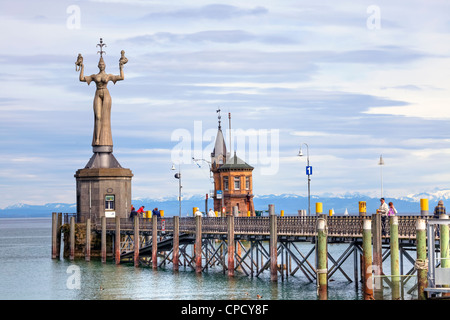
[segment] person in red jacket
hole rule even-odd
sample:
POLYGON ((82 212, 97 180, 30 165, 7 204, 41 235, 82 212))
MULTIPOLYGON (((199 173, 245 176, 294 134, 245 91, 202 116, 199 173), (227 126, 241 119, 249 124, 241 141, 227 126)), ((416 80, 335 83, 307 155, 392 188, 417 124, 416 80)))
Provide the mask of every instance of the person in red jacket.
POLYGON ((137 210, 138 217, 139 216, 141 218, 143 217, 144 209, 146 207, 142 206, 137 210))

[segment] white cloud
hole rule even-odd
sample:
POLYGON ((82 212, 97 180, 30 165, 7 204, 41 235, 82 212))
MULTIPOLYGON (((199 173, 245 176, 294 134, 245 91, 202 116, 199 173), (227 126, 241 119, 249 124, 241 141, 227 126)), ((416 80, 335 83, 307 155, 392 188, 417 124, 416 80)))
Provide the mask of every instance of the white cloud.
MULTIPOLYGON (((265 0, 252 5, 235 0, 222 4, 212 4, 206 1, 179 1, 175 4, 162 1, 79 1, 81 17, 79 30, 68 30, 66 9, 73 2, 32 2, 3 4, 0 14, 2 53, 0 108, 0 174, 2 178, 0 207, 22 202, 44 203, 74 199, 75 183, 74 172, 85 165, 92 154, 91 144, 93 120, 92 103, 95 87, 80 83, 73 65, 79 52, 85 57, 86 75, 97 71, 97 44, 100 37, 105 40, 107 72, 118 73, 119 50, 124 49, 129 60, 125 68, 125 81, 108 87, 113 99, 112 127, 115 155, 120 163, 133 171, 133 197, 177 195, 177 181, 173 178, 171 153, 178 141, 171 141, 172 132, 183 128, 192 135, 192 148, 207 158, 210 141, 194 138, 194 122, 202 122, 202 134, 217 127, 216 108, 223 110, 222 126, 227 127, 226 113, 231 111, 233 128, 258 130, 279 129, 279 167, 275 175, 266 176, 256 167, 254 173, 255 193, 305 193, 304 168, 306 160, 296 157, 301 142, 309 143, 314 169, 313 185, 315 194, 352 191, 378 193, 380 168, 376 165, 380 153, 386 156, 386 188, 401 195, 437 187, 447 187, 449 142, 447 130, 450 113, 448 106, 449 28, 446 15, 450 5, 446 2, 405 1, 380 3, 381 29, 369 30, 366 25, 368 5, 352 1, 303 3, 291 0, 273 1, 265 0)), ((207 167, 190 163, 183 165, 185 194, 200 194, 211 188, 207 167)))

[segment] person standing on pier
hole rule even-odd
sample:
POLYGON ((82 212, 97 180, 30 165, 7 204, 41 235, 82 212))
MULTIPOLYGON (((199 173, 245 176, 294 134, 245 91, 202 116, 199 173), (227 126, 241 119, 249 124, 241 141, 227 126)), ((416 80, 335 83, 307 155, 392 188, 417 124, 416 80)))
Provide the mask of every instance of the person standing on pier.
POLYGON ((381 203, 379 209, 377 209, 377 213, 380 214, 381 214, 382 230, 382 235, 385 236, 386 234, 386 220, 389 210, 388 206, 385 202, 385 200, 386 199, 382 198, 380 200, 381 203))
POLYGON ((446 214, 446 209, 444 205, 443 200, 439 200, 438 205, 435 207, 434 212, 433 218, 438 219, 441 214, 446 214))
POLYGON ((395 208, 393 204, 393 202, 389 202, 389 207, 388 216, 395 216, 397 214, 397 210, 395 208))
POLYGON ((160 212, 157 207, 153 209, 152 212, 152 216, 155 216, 159 218, 161 217, 160 214, 160 212))

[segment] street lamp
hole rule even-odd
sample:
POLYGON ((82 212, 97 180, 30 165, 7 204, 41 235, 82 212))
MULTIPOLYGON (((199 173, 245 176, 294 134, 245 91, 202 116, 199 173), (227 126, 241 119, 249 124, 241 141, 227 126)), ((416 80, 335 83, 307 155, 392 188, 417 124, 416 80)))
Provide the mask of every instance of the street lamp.
POLYGON ((312 168, 309 164, 309 148, 308 144, 304 143, 303 142, 300 146, 300 150, 299 151, 298 156, 302 157, 303 156, 302 147, 303 144, 306 145, 307 149, 307 162, 306 173, 308 177, 308 216, 312 215, 311 214, 310 195, 310 183, 311 179, 310 177, 312 173, 312 168))
MULTIPOLYGON (((181 182, 181 165, 179 165, 179 169, 177 174, 176 172, 174 176, 179 182, 179 217, 181 217, 181 191, 182 187, 181 182)), ((171 170, 176 170, 175 166, 173 163, 171 170)))
POLYGON ((384 161, 382 155, 380 155, 380 157, 378 165, 380 165, 381 173, 381 199, 383 196, 383 181, 382 166, 384 165, 384 161))

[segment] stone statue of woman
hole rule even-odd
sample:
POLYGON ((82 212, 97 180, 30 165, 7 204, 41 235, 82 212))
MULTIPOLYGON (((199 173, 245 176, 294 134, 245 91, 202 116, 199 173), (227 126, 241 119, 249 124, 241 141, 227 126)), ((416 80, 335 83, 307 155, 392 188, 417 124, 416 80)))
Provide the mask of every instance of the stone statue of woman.
MULTIPOLYGON (((112 100, 106 85, 110 80, 115 84, 117 81, 124 80, 123 66, 127 60, 122 59, 119 61, 120 75, 107 74, 105 71, 105 63, 102 56, 103 51, 100 51, 101 55, 98 65, 99 73, 88 76, 84 76, 84 67, 81 56, 80 54, 76 65, 80 67, 80 73, 79 80, 82 82, 87 82, 88 86, 93 81, 95 82, 97 87, 93 103, 94 117, 94 130, 92 144, 93 147, 100 146, 113 146, 111 128, 111 108, 112 100)), ((124 58, 124 53, 122 50, 122 58, 124 58)))

